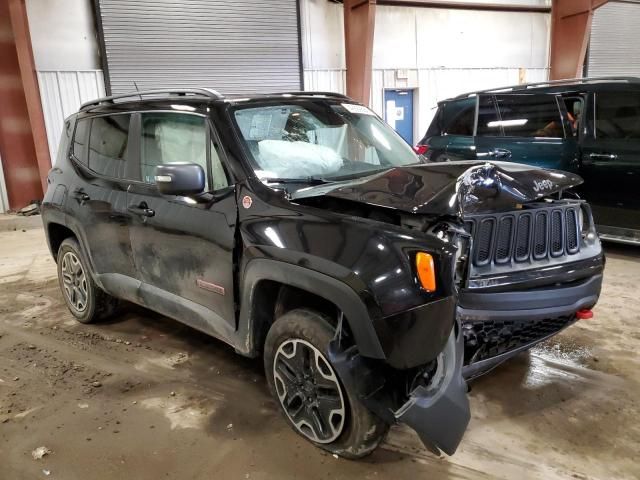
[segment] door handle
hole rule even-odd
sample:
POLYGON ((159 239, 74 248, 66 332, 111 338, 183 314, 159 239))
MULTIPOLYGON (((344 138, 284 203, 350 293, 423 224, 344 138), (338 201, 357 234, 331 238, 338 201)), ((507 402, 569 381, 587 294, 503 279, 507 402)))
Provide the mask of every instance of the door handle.
POLYGON ((501 159, 510 158, 512 154, 510 150, 505 149, 501 148, 495 148, 489 152, 492 157, 497 159, 501 159))
POLYGON ((128 207, 128 211, 134 214, 144 217, 152 217, 155 215, 155 211, 147 206, 144 202, 138 205, 131 205, 128 207))
POLYGON ((604 153, 591 153, 589 157, 593 162, 594 160, 601 161, 607 161, 616 160, 618 159, 618 155, 614 154, 604 153))
POLYGON ((81 190, 77 190, 72 193, 72 197, 76 199, 81 203, 82 203, 86 202, 90 200, 90 196, 88 194, 81 190))

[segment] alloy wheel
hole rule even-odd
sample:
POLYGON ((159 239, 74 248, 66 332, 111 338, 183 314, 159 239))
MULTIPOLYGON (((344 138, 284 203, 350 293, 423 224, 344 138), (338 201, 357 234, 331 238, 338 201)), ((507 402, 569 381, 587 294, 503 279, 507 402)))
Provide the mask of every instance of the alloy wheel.
POLYGON ((286 414, 299 432, 316 443, 331 443, 339 437, 344 427, 346 412, 343 392, 335 372, 320 350, 307 341, 300 339, 288 339, 279 346, 274 359, 273 368, 274 382, 279 400, 286 414))
POLYGON ((68 301, 78 312, 82 312, 87 308, 88 294, 88 288, 86 275, 79 259, 75 253, 71 252, 67 252, 63 255, 61 269, 63 290, 68 301))

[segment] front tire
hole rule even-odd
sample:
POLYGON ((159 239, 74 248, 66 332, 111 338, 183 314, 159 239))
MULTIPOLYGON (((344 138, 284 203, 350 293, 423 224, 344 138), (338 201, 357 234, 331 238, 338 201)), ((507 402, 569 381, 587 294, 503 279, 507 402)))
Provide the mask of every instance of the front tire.
POLYGON ((75 238, 67 238, 61 243, 57 257, 57 268, 60 287, 66 303, 70 311, 79 322, 87 324, 103 319, 112 314, 117 306, 117 300, 103 291, 95 284, 87 267, 87 263, 82 253, 80 246, 75 238))
POLYGON ((357 398, 357 393, 342 383, 327 356, 328 347, 335 333, 327 317, 315 311, 304 309, 295 309, 276 320, 267 335, 264 351, 264 363, 269 389, 279 405, 281 411, 294 430, 317 446, 330 452, 351 459, 361 458, 371 453, 385 437, 389 427, 386 423, 371 413, 357 398))

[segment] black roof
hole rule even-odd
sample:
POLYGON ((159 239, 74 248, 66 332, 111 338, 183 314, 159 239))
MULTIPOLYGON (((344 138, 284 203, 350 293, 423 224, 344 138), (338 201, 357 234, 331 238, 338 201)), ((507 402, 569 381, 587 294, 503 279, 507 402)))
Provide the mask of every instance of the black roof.
POLYGON ((303 91, 284 92, 260 94, 238 95, 224 96, 215 90, 207 88, 182 88, 180 89, 164 89, 139 91, 103 97, 82 104, 79 111, 87 111, 99 107, 134 102, 152 102, 178 100, 233 103, 242 101, 280 99, 294 97, 299 98, 316 97, 324 97, 342 99, 353 101, 348 96, 333 92, 303 91))
POLYGON ((462 99, 484 93, 522 93, 526 92, 537 93, 555 93, 567 91, 581 91, 601 89, 619 88, 623 86, 627 86, 640 87, 640 78, 636 77, 586 77, 584 78, 578 78, 521 84, 469 92, 444 100, 439 103, 462 99))

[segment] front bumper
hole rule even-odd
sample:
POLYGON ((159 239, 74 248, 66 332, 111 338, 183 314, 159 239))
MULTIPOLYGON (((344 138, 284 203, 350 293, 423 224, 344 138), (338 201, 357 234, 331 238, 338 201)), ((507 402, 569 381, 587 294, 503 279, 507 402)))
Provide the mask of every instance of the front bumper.
POLYGON ((354 347, 341 351, 338 340, 331 343, 328 354, 332 364, 343 383, 347 384, 358 393, 359 400, 380 418, 391 424, 397 422, 404 423, 415 431, 428 449, 437 453, 441 450, 450 455, 454 454, 461 441, 470 419, 470 411, 466 383, 462 375, 463 354, 464 346, 463 336, 459 332, 456 339, 456 329, 452 329, 440 358, 443 366, 442 375, 438 376, 439 380, 428 386, 417 386, 410 394, 408 399, 398 408, 394 401, 395 397, 394 392, 385 391, 386 383, 384 376, 359 355, 354 347))
POLYGON ((602 273, 569 284, 518 291, 489 293, 460 292, 457 316, 462 325, 462 331, 465 338, 465 363, 463 371, 464 378, 471 378, 486 372, 516 354, 556 334, 575 321, 575 313, 579 310, 592 308, 598 300, 602 283, 602 273))
POLYGON ((420 385, 411 392, 409 400, 399 409, 394 414, 396 420, 407 425, 416 431, 424 445, 432 450, 439 449, 452 456, 461 441, 470 419, 469 401, 467 395, 467 386, 462 375, 464 341, 461 333, 456 340, 453 332, 448 342, 455 344, 452 349, 449 345, 444 352, 445 373, 442 382, 438 387, 427 388, 420 385), (454 353, 447 358, 447 353, 454 353))

